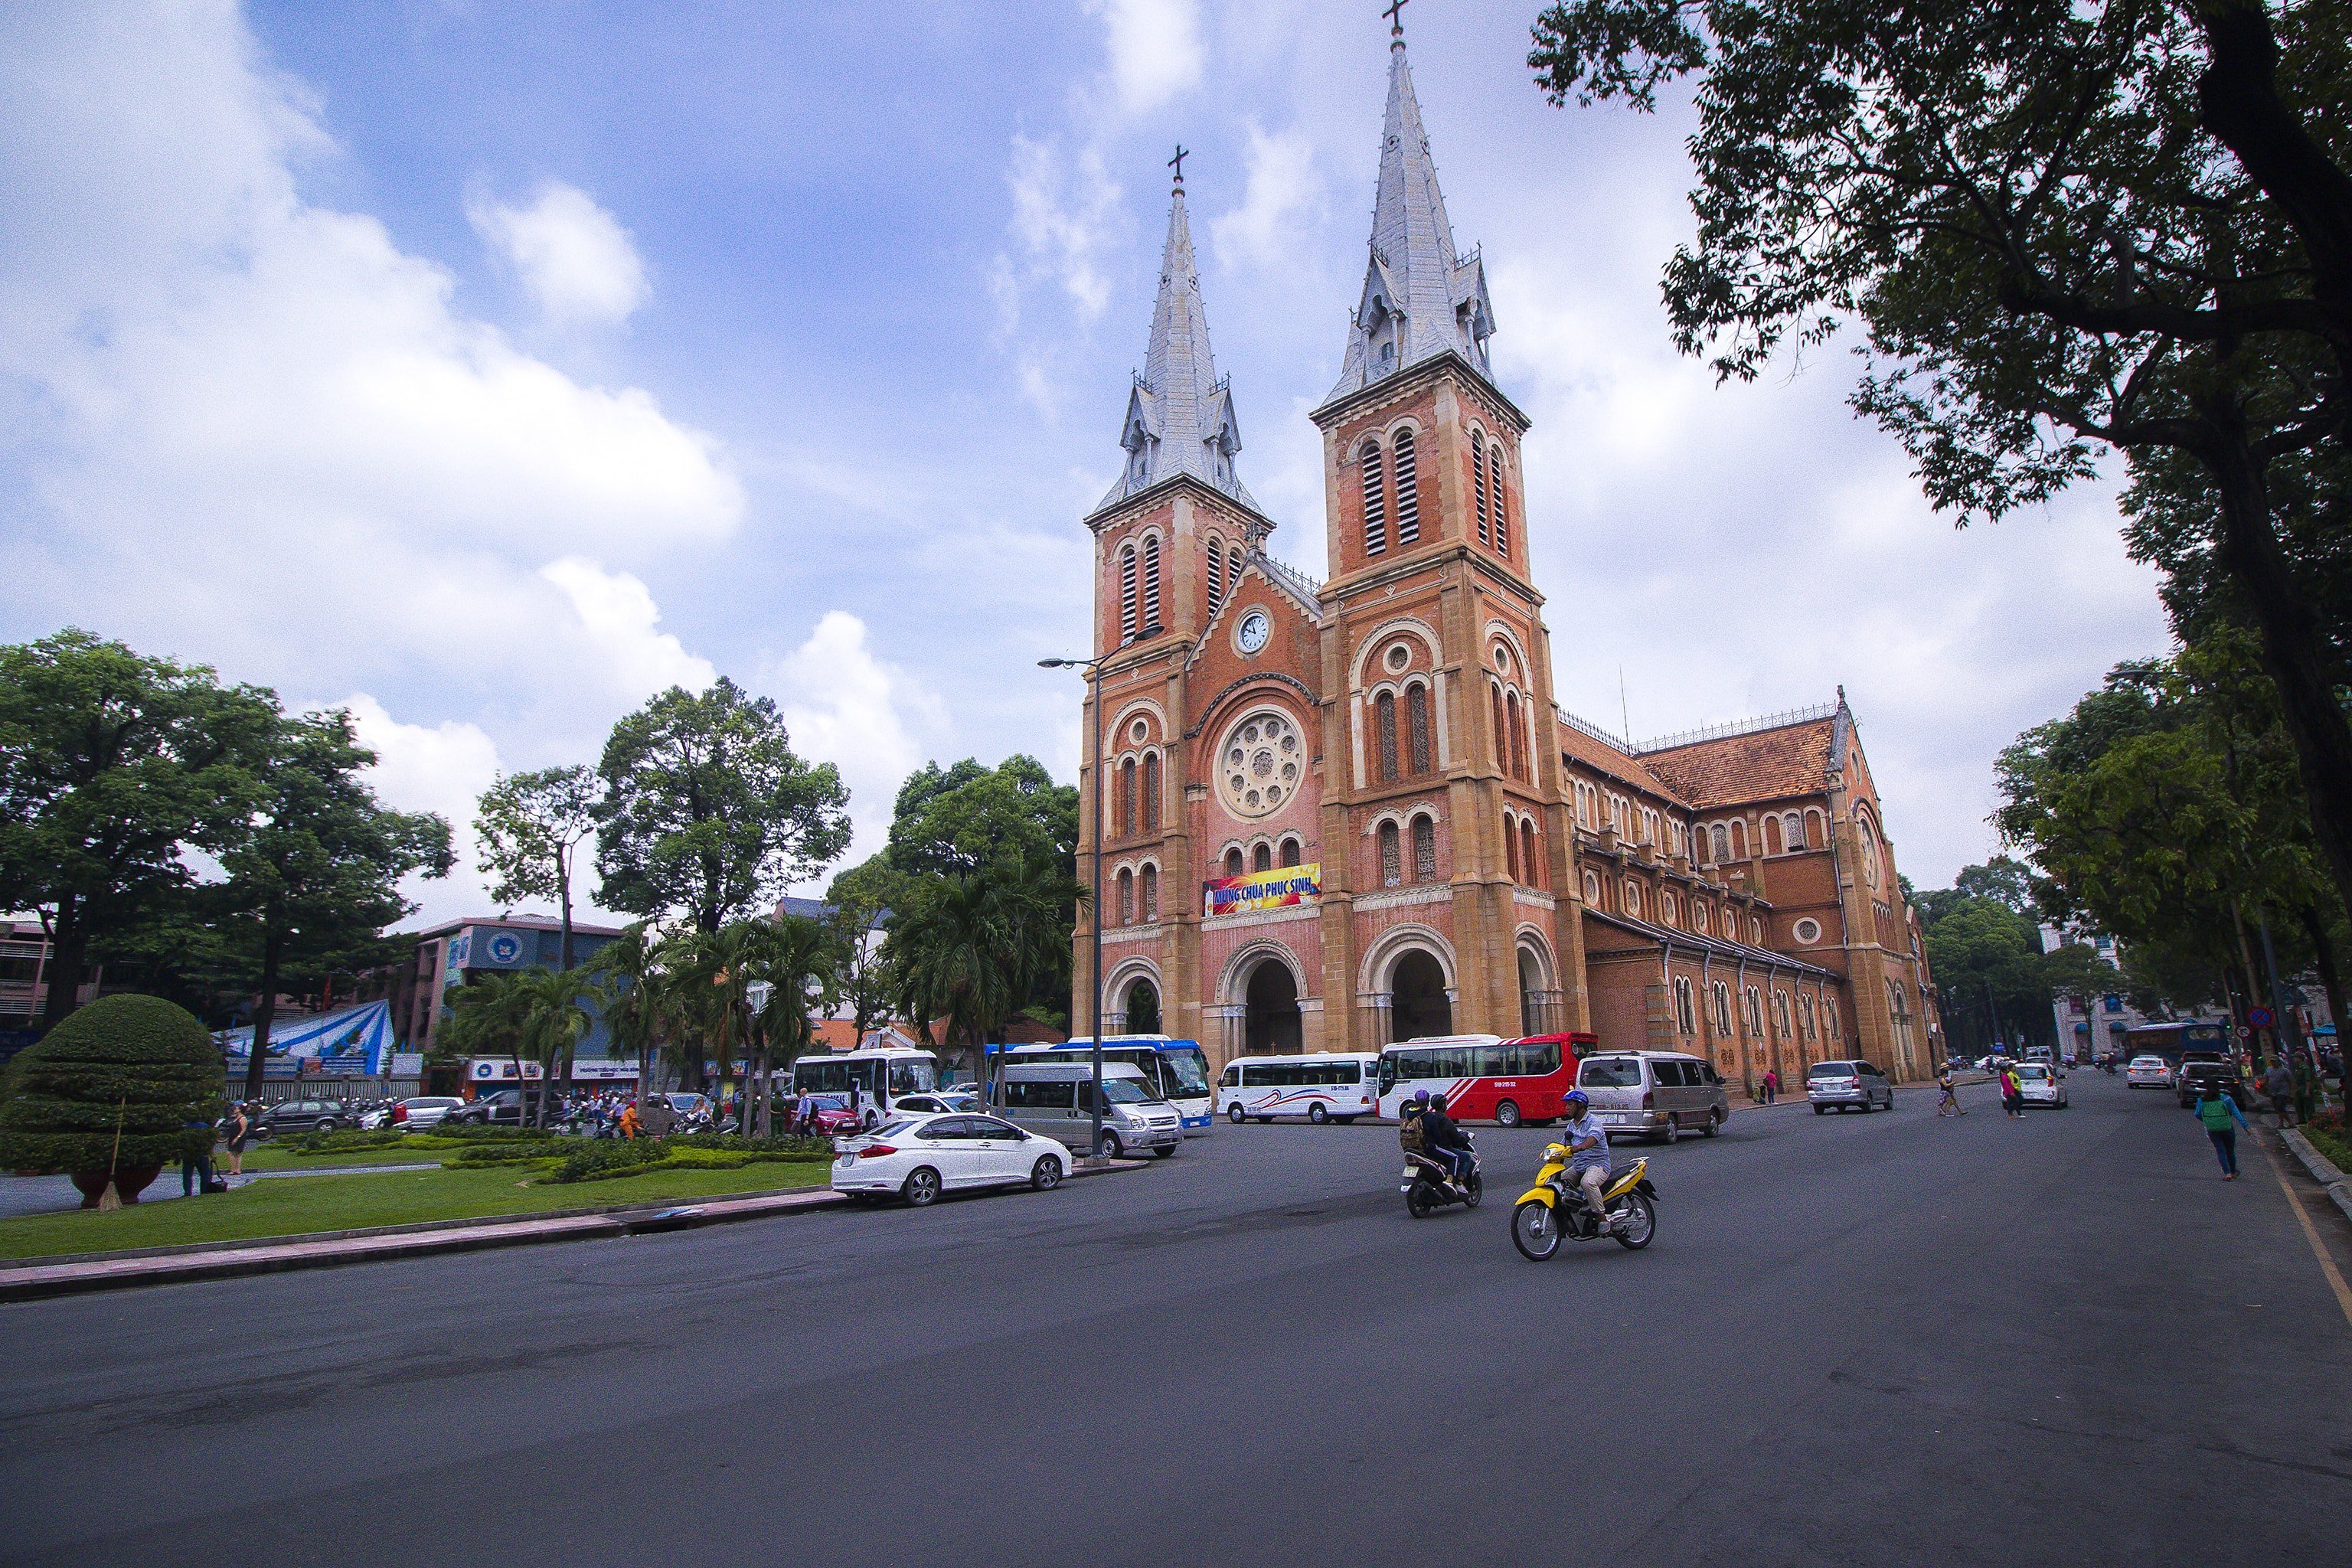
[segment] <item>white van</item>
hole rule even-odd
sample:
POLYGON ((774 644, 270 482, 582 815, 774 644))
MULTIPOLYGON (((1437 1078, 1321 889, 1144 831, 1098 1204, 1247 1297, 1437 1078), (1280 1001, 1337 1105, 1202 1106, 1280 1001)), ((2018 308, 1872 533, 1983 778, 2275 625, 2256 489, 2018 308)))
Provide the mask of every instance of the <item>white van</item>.
POLYGON ((1578 1087, 1586 1093, 1595 1114, 1611 1135, 1643 1135, 1672 1143, 1685 1131, 1714 1137, 1728 1117, 1727 1091, 1711 1062, 1682 1052, 1622 1051, 1595 1053, 1580 1062, 1578 1087))
POLYGON ((1253 1118, 1263 1123, 1280 1118, 1302 1118, 1318 1125, 1331 1120, 1344 1123, 1378 1112, 1378 1074, 1380 1057, 1375 1053, 1318 1052, 1307 1056, 1239 1057, 1226 1065, 1219 1079, 1217 1109, 1237 1124, 1253 1118))
MULTIPOLYGON (((1067 1061, 1031 1063, 1015 1061, 1003 1065, 998 1089, 1002 1116, 1028 1132, 1055 1139, 1084 1153, 1091 1138, 1093 1076, 1090 1063, 1067 1061)), ((1139 1068, 1125 1063, 1105 1063, 1103 1068, 1102 1145, 1096 1152, 1113 1158, 1147 1150, 1161 1159, 1174 1153, 1181 1139, 1181 1118, 1176 1107, 1157 1094, 1139 1068)))

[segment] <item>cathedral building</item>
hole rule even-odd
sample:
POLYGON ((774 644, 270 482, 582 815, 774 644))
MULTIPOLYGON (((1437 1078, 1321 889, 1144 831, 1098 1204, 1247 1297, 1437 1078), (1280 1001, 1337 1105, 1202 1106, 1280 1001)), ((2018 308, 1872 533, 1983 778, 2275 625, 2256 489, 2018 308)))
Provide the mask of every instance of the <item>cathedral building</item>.
MULTIPOLYGON (((1934 994, 1853 717, 1844 701, 1638 746, 1570 715, 1556 703, 1543 599, 1533 583, 1519 448, 1529 422, 1495 381, 1487 347, 1496 326, 1480 253, 1455 247, 1401 36, 1394 37, 1368 264, 1338 384, 1311 416, 1323 434, 1328 582, 1314 582, 1271 553, 1276 527, 1239 478, 1236 400, 1216 374, 1179 166, 1146 358, 1126 402, 1121 475, 1092 514, 1100 712, 1087 710, 1081 856, 1089 855, 1101 797, 1104 1029, 1197 1038, 1216 1066, 1236 1055, 1366 1048, 1434 1035, 1590 1032, 1601 1047, 1691 1050, 1750 1087, 1770 1068, 1794 1089, 1811 1060, 1866 1056, 1897 1079, 1921 1078, 1943 1054, 1934 994)), ((1080 910, 1074 1027, 1090 1028, 1092 911, 1080 910)))

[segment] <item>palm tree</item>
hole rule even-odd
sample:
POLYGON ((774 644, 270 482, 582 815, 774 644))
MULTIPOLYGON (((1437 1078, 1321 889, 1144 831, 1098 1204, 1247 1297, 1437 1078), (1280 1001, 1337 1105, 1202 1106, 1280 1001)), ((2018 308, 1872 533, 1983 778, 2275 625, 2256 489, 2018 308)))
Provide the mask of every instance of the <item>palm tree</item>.
POLYGON ((1084 891, 1049 854, 1006 855, 976 869, 920 883, 893 923, 890 937, 897 1007, 908 1019, 946 1021, 950 1047, 960 1040, 972 1051, 984 1095, 988 1089, 986 1046, 1018 1011, 1035 981, 1057 959, 1057 947, 1068 941, 1064 912, 1085 899, 1084 891))
POLYGON ((758 1136, 767 1135, 771 1094, 767 1080, 775 1067, 788 1065, 808 1048, 814 1035, 813 1015, 835 1005, 853 952, 837 925, 803 917, 783 916, 767 926, 744 957, 751 976, 773 986, 765 1009, 754 1016, 754 1041, 759 1058, 758 1136))
POLYGON ((582 971, 603 981, 608 997, 604 1016, 615 1046, 637 1058, 639 1067, 638 1099, 641 1109, 651 1083, 650 1072, 654 1052, 662 1046, 670 1028, 672 942, 642 920, 626 927, 619 938, 600 949, 582 971))
POLYGON ((593 1005, 604 998, 595 978, 583 972, 536 970, 519 975, 511 987, 521 1019, 517 1044, 542 1066, 542 1086, 535 1121, 541 1127, 546 1126, 553 1085, 567 1070, 579 1042, 593 1026, 593 1005))

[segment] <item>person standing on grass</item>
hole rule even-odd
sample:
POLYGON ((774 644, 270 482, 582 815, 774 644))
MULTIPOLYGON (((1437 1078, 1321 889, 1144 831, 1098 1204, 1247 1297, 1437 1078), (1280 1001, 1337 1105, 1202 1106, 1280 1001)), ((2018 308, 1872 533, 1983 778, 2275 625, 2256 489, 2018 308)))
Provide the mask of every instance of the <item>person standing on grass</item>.
POLYGON ((2248 1126, 2235 1101, 2209 1081, 2202 1088, 2194 1110, 2213 1144, 2226 1180, 2235 1180, 2239 1174, 2235 1149, 2237 1130, 2248 1126))
POLYGON ((2022 1120, 2024 1115, 2021 1087, 2016 1076, 2013 1064, 2004 1061, 2000 1068, 1999 1078, 2001 1098, 2008 1116, 2013 1119, 2022 1120))
POLYGON ((2261 1080, 2263 1091, 2270 1098, 2281 1131, 2289 1126, 2294 1087, 2294 1075, 2283 1055, 2275 1060, 2261 1080))
POLYGON ((233 1177, 241 1176, 242 1156, 252 1131, 251 1116, 246 1105, 240 1102, 232 1106, 226 1128, 226 1149, 228 1159, 228 1174, 233 1177))

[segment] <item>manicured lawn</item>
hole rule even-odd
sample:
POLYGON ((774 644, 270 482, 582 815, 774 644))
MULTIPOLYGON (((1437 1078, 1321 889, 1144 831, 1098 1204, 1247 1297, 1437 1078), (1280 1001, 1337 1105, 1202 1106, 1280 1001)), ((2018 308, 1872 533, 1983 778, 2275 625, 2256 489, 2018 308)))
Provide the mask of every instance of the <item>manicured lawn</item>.
POLYGON ((137 1205, 111 1213, 76 1211, 0 1219, 0 1258, 25 1258, 273 1237, 508 1214, 634 1206, 654 1201, 823 1185, 830 1179, 827 1162, 761 1163, 734 1170, 673 1170, 608 1181, 565 1185, 538 1184, 536 1169, 440 1170, 256 1182, 226 1194, 137 1205))
MULTIPOLYGON (((283 1170, 319 1170, 327 1168, 410 1163, 433 1164, 457 1157, 458 1149, 425 1150, 391 1147, 320 1154, 299 1154, 290 1146, 248 1142, 243 1163, 246 1171, 283 1170)), ((224 1173, 228 1169, 226 1150, 215 1150, 215 1167, 224 1173)))

